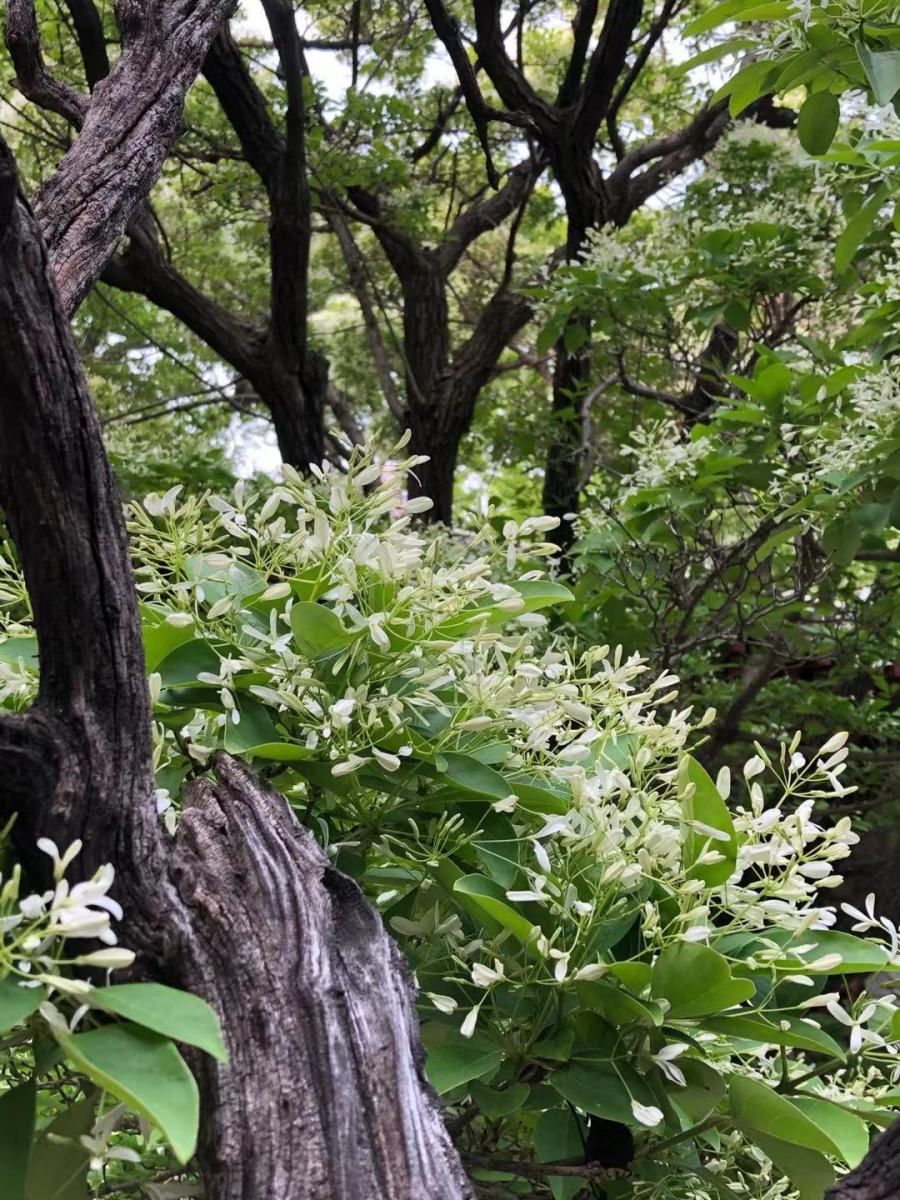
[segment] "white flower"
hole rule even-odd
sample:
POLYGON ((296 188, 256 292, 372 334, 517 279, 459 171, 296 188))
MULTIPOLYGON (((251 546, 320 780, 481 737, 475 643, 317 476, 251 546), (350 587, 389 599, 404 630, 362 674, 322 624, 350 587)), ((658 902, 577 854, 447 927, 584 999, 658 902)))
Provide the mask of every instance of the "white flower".
POLYGON ((753 778, 761 773, 765 770, 765 762, 758 756, 754 756, 746 762, 743 769, 744 777, 748 780, 753 778))
POLYGON ((683 1072, 675 1063, 676 1059, 688 1049, 688 1045, 683 1043, 672 1043, 665 1046, 650 1058, 656 1064, 667 1078, 678 1086, 686 1086, 686 1080, 683 1072))
POLYGON ((194 618, 192 614, 184 612, 173 612, 166 615, 165 622, 169 625, 178 628, 184 628, 194 624, 194 618))
POLYGON ((475 1006, 467 1015, 460 1027, 460 1032, 463 1037, 470 1038, 474 1033, 480 1010, 480 1006, 475 1006))
POLYGON ((864 1043, 869 1042, 878 1045, 884 1045, 884 1039, 879 1035, 865 1028, 865 1024, 875 1014, 877 1007, 875 1003, 870 1003, 864 1007, 857 1017, 853 1017, 843 1009, 837 1001, 832 1001, 826 1005, 826 1009, 833 1018, 850 1029, 849 1046, 851 1054, 858 1054, 864 1043))
POLYGON ((376 747, 373 747, 373 755, 377 762, 387 771, 392 772, 399 770, 401 763, 400 758, 396 755, 383 751, 376 747))
POLYGON ((510 813, 514 811, 518 802, 518 798, 514 793, 510 793, 507 797, 496 801, 491 804, 494 811, 506 813, 510 813))
POLYGON ((471 969, 472 980, 475 985, 482 988, 488 988, 504 979, 504 965, 500 960, 494 959, 494 969, 480 963, 474 964, 471 969))
POLYGON ((644 1105, 635 1100, 631 1100, 631 1107, 634 1117, 639 1123, 648 1127, 654 1127, 658 1125, 663 1121, 664 1115, 660 1109, 654 1106, 644 1105))
POLYGON ((819 757, 824 758, 842 749, 847 742, 849 736, 847 732, 839 732, 832 736, 820 749, 818 753, 819 757))
POLYGON ((54 879, 58 881, 62 878, 70 864, 83 848, 81 839, 76 839, 61 856, 55 842, 48 838, 38 838, 37 843, 38 848, 52 859, 54 864, 54 879))
POLYGON ((428 999, 436 1009, 446 1014, 453 1014, 456 1010, 458 1006, 457 1001, 451 997, 443 995, 431 993, 425 993, 428 999))
POLYGON ((135 958, 134 952, 121 947, 117 947, 95 951, 72 960, 75 965, 92 966, 114 969, 122 969, 130 967, 133 963, 135 958))
POLYGON ((608 971, 608 966, 603 963, 595 963, 582 966, 575 972, 574 977, 576 981, 580 980, 591 981, 601 979, 608 971))

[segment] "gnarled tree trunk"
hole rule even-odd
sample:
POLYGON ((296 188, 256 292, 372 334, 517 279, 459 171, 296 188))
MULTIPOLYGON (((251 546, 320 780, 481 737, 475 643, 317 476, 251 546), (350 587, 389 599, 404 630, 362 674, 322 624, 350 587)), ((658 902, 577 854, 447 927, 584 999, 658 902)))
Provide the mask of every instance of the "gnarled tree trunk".
POLYGON ((144 976, 197 991, 218 1011, 232 1059, 227 1067, 198 1059, 204 1127, 199 1162, 209 1200, 416 1200, 423 1196, 459 1200, 472 1194, 424 1076, 410 983, 402 959, 355 883, 334 870, 281 798, 257 782, 245 767, 223 755, 214 765, 218 782, 194 783, 180 830, 173 840, 160 830, 154 805, 149 708, 138 612, 120 503, 43 240, 18 185, 11 156, 0 138, 0 502, 17 545, 33 604, 41 664, 40 696, 30 712, 0 715, 0 770, 5 786, 0 809, 19 812, 14 834, 18 852, 34 866, 34 839, 45 834, 64 844, 81 836, 87 870, 109 860, 117 869, 117 893, 127 913, 124 935, 144 976))

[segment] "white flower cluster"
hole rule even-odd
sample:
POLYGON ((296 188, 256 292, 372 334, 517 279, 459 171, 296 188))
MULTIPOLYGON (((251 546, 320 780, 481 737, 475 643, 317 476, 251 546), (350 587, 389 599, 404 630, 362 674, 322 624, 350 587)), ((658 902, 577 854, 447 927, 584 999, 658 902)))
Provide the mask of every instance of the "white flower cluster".
MULTIPOLYGON (((122 919, 121 906, 108 894, 114 881, 114 869, 108 864, 100 867, 91 879, 71 885, 63 876, 83 846, 76 840, 62 855, 53 840, 42 838, 37 842, 38 848, 52 859, 55 886, 42 893, 22 894, 22 872, 17 864, 7 879, 0 881, 0 977, 10 976, 26 987, 39 987, 71 997, 84 998, 91 992, 91 984, 63 972, 63 968, 98 968, 115 969, 129 967, 134 960, 134 953, 117 945, 117 937, 111 926, 111 917, 122 919), (79 940, 100 940, 108 948, 73 955, 66 943, 79 940)), ((52 1022, 60 1015, 47 1001, 42 1007, 42 1014, 52 1022)))

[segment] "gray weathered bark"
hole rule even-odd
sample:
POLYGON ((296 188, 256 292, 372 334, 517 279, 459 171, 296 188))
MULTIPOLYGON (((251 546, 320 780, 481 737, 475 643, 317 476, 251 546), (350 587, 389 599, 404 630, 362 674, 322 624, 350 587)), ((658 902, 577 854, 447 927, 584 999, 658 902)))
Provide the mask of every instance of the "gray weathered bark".
POLYGON ((15 848, 37 873, 33 841, 44 834, 63 844, 82 837, 86 871, 110 860, 118 870, 116 892, 127 913, 123 938, 137 953, 143 976, 194 990, 220 1015, 232 1062, 225 1067, 197 1058, 204 1126, 198 1161, 209 1200, 416 1200, 421 1197, 461 1200, 472 1195, 424 1075, 410 982, 398 952, 355 883, 334 870, 279 796, 257 782, 246 768, 224 756, 214 764, 218 782, 195 782, 178 837, 168 840, 155 817, 148 700, 138 612, 119 497, 103 449, 98 420, 81 371, 45 244, 18 182, 11 154, 0 138, 0 501, 21 559, 34 609, 41 664, 40 697, 26 714, 0 714, 1 820, 16 810, 15 848))

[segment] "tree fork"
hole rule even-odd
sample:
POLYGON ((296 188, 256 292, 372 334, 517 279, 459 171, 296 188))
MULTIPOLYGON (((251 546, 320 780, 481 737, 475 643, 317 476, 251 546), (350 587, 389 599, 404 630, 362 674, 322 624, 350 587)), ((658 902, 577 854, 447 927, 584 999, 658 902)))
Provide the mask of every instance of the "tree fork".
POLYGON ((22 858, 34 865, 33 840, 44 833, 64 842, 82 836, 87 870, 109 860, 117 869, 117 893, 127 912, 124 933, 144 976, 195 990, 217 1010, 231 1054, 229 1067, 197 1060, 204 1124, 198 1160, 209 1200, 467 1200, 473 1195, 424 1076, 411 984, 399 952, 355 883, 332 868, 309 834, 297 825, 285 800, 258 782, 246 767, 223 755, 214 764, 216 780, 199 780, 189 788, 182 825, 174 840, 161 831, 155 812, 148 698, 138 610, 120 501, 41 234, 18 184, 11 154, 0 138, 0 494, 33 602, 41 665, 40 696, 28 713, 0 716, 0 768, 7 786, 0 808, 20 812, 13 835, 22 858))

